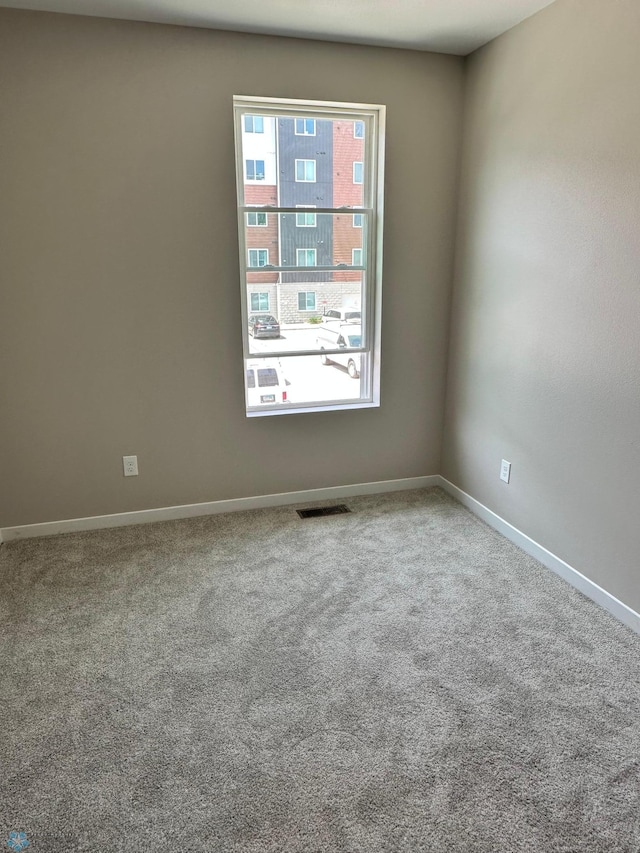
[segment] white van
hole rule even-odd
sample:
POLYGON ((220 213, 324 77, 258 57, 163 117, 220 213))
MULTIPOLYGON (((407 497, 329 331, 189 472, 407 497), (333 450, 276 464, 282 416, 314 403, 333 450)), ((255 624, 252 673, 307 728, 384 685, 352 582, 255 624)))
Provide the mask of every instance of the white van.
POLYGON ((361 370, 361 352, 350 352, 350 348, 360 347, 362 340, 362 331, 360 323, 351 322, 335 323, 331 322, 324 325, 318 330, 316 342, 321 352, 321 361, 323 365, 334 363, 346 367, 350 377, 359 378, 361 370), (344 352, 333 353, 325 356, 323 349, 343 348, 344 352))
POLYGON ((273 405, 287 402, 286 381, 279 361, 274 359, 257 359, 246 362, 246 398, 248 407, 255 407, 263 405, 273 405))

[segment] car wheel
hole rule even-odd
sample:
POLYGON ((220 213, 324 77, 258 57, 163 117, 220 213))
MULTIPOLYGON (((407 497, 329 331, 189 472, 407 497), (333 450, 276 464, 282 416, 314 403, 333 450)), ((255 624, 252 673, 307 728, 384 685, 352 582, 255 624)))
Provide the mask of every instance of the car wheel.
POLYGON ((359 374, 354 361, 349 359, 347 370, 348 368, 348 373, 351 378, 358 378, 359 374))
POLYGON ((327 365, 331 362, 330 361, 326 355, 325 356, 324 351, 322 351, 320 356, 322 365, 327 365))

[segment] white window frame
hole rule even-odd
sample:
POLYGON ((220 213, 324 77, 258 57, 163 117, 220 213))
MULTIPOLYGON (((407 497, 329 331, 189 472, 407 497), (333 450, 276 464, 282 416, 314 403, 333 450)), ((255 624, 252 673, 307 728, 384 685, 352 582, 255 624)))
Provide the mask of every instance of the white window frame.
POLYGON ((294 135, 299 136, 316 136, 316 120, 298 117, 294 119, 294 135), (313 121, 313 132, 307 132, 306 127, 308 121, 313 121), (300 133, 297 128, 299 120, 303 122, 303 129, 300 133))
POLYGON ((265 291, 256 291, 250 293, 250 302, 252 302, 254 297, 266 297, 267 307, 265 308, 254 308, 251 306, 249 306, 249 313, 252 314, 267 312, 270 312, 270 296, 269 292, 265 291))
POLYGON ((305 158, 295 159, 295 181, 299 183, 317 183, 317 162, 315 159, 305 158), (307 164, 313 163, 313 173, 314 177, 311 179, 306 178, 307 170, 307 164), (298 178, 298 164, 305 163, 304 172, 305 178, 298 178))
POLYGON ((264 117, 260 115, 248 114, 245 118, 243 125, 244 132, 250 134, 255 134, 260 133, 264 134, 264 117), (255 119, 260 119, 262 123, 262 127, 259 131, 255 129, 255 119), (251 129, 247 129, 247 119, 251 119, 251 129))
POLYGON ((357 247, 352 249, 352 266, 356 266, 358 267, 363 266, 364 254, 364 248, 357 247), (359 260, 356 260, 356 253, 359 253, 359 260))
POLYGON ((297 304, 298 311, 312 313, 317 312, 317 291, 298 291, 297 294, 298 306, 297 304), (300 308, 300 297, 304 294, 305 296, 305 307, 308 302, 308 296, 311 295, 313 296, 313 307, 300 308))
POLYGON ((260 247, 249 247, 247 257, 247 268, 250 270, 263 269, 264 267, 269 265, 269 249, 260 247), (259 252, 264 252, 266 256, 265 264, 256 264, 254 265, 250 263, 251 257, 251 252, 261 253, 259 252))
POLYGON ((298 247, 296 250, 296 266, 304 269, 312 268, 317 266, 317 250, 314 248, 302 248, 298 247), (312 253, 313 263, 301 263, 301 252, 308 256, 308 253, 312 253))
POLYGON ((315 211, 317 205, 303 205, 297 204, 296 207, 305 211, 306 212, 296 213, 296 227, 317 227, 317 215, 315 211), (304 218, 312 217, 313 222, 305 221, 301 222, 299 218, 304 218), (314 211, 311 213, 307 212, 310 210, 314 211))
POLYGON ((248 183, 259 182, 264 181, 266 176, 266 161, 261 158, 252 158, 250 157, 245 159, 245 179, 248 183), (247 164, 252 161, 254 165, 253 172, 254 170, 254 178, 248 178, 248 171, 247 164), (255 164, 260 161, 263 165, 262 177, 255 177, 257 173, 257 169, 255 164))
POLYGON ((353 164, 353 183, 357 185, 362 185, 364 182, 364 165, 363 161, 355 161, 353 164), (361 171, 361 180, 356 180, 356 171, 361 171), (357 167, 360 167, 360 170, 357 170, 357 167))
POLYGON ((268 227, 268 215, 265 211, 259 210, 261 211, 251 211, 246 213, 246 219, 247 227, 268 227), (258 222, 256 218, 260 216, 264 216, 264 222, 262 223, 258 222), (251 217, 255 217, 257 221, 251 222, 250 220, 251 217))
MULTIPOLYGON (((362 203, 356 212, 362 216, 362 227, 366 227, 368 237, 363 253, 363 267, 360 304, 361 316, 362 346, 352 350, 358 354, 361 365, 359 381, 354 384, 354 396, 348 399, 325 399, 320 388, 317 393, 324 398, 305 402, 251 405, 245 392, 246 415, 251 418, 278 415, 369 408, 380 406, 382 261, 384 202, 384 150, 386 109, 380 105, 311 101, 241 96, 234 96, 240 277, 241 288, 243 360, 244 366, 259 359, 278 359, 285 376, 289 358, 318 358, 319 348, 311 343, 309 349, 283 349, 281 342, 277 347, 264 340, 258 353, 252 350, 253 343, 248 334, 247 306, 251 289, 247 283, 247 274, 264 268, 248 266, 247 226, 244 214, 251 208, 245 197, 244 157, 249 150, 243 142, 242 117, 249 112, 264 115, 265 120, 305 116, 334 121, 364 121, 363 160, 362 203)), ((279 264, 268 270, 275 273, 299 273, 303 277, 298 283, 301 292, 316 293, 316 313, 324 296, 325 281, 313 282, 314 291, 302 290, 307 284, 304 277, 310 268, 279 264)), ((274 204, 269 206, 269 212, 279 217, 286 214, 296 214, 298 210, 274 204)), ((344 208, 318 207, 315 212, 336 217, 344 215, 344 208)), ((314 273, 344 269, 344 264, 333 263, 326 266, 320 265, 314 268, 314 273)), ((325 348, 326 355, 344 355, 344 349, 325 348)), ((275 175, 281 174, 276 151, 275 175)))

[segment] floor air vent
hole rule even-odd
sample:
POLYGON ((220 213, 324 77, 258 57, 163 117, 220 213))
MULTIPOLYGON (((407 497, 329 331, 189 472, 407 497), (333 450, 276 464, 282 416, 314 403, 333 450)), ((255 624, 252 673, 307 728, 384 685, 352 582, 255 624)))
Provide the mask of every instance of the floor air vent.
POLYGON ((307 518, 340 514, 352 512, 345 504, 325 507, 318 507, 307 509, 297 510, 298 515, 302 518, 307 518))

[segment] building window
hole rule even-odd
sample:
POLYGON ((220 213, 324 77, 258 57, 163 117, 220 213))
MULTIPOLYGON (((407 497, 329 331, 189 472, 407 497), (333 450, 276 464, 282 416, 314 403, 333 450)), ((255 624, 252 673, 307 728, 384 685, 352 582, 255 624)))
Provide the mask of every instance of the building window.
POLYGON ((296 182, 316 182, 316 161, 311 159, 295 159, 295 178, 296 182))
POLYGON ((316 311, 316 292, 298 292, 298 309, 301 311, 316 311))
POLYGON ((249 181, 265 180, 265 160, 258 160, 248 159, 245 161, 246 169, 246 179, 249 181))
POLYGON ((263 293, 250 293, 250 310, 253 312, 260 312, 269 311, 269 294, 265 292, 263 293))
POLYGON ((299 135, 316 136, 316 123, 315 119, 296 118, 295 121, 295 134, 299 135))
POLYGON ((253 248, 248 250, 248 266, 253 268, 266 266, 269 262, 269 253, 268 249, 253 248))
POLYGON ((246 133, 264 133, 264 120, 263 116, 253 115, 245 115, 244 120, 244 129, 246 133))
MULTIPOLYGON (((316 227, 317 224, 316 219, 316 212, 312 213, 300 213, 296 214, 296 227, 316 227)), ((295 205, 299 208, 314 208, 314 205, 295 205)))
POLYGON ((249 388, 249 377, 244 382, 245 407, 248 418, 380 406, 382 264, 385 106, 239 96, 234 98, 238 227, 242 325, 238 328, 244 371, 261 369, 275 371, 285 392, 257 393, 259 387, 249 388), (265 137, 274 134, 273 144, 259 148, 259 140, 245 132, 247 116, 262 116, 265 137), (273 314, 274 322, 259 335, 250 334, 248 318, 251 313, 273 314), (354 144, 363 154, 349 154, 350 144, 343 150, 333 147, 349 138, 353 134, 367 142, 354 144), (353 207, 353 187, 348 178, 353 155, 362 159, 353 165, 352 179, 358 186, 357 207, 353 207), (285 324, 286 336, 277 336, 281 323, 285 324), (334 311, 335 319, 321 319, 334 311), (262 162, 246 158, 263 157, 262 162), (263 181, 257 192, 256 181, 263 181))
POLYGON ((301 267, 311 267, 316 266, 316 249, 299 249, 296 250, 296 266, 301 267))
POLYGON ((264 227, 268 225, 267 214, 264 212, 251 212, 246 214, 247 220, 247 226, 251 227, 255 227, 259 226, 264 227))

